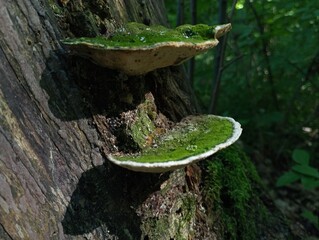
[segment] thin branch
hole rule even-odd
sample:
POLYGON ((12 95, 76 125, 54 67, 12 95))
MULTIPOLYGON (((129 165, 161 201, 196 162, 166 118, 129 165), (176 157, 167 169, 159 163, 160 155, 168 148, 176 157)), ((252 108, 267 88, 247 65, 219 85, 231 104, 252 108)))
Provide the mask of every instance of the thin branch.
POLYGON ((222 67, 222 71, 223 71, 239 60, 245 56, 246 55, 241 55, 239 56, 238 56, 234 58, 222 67))
MULTIPOLYGON (((227 39, 227 35, 226 35, 220 39, 220 45, 218 45, 215 58, 214 71, 213 81, 212 88, 212 92, 209 109, 209 113, 214 113, 216 109, 218 96, 219 92, 219 88, 222 76, 223 66, 226 48, 227 39)), ((219 0, 219 19, 217 23, 222 24, 226 22, 227 0, 219 0)), ((230 13, 229 16, 229 20, 230 22, 232 18, 234 13, 237 0, 234 0, 232 4, 232 8, 230 13)))
POLYGON ((177 10, 178 8, 177 16, 177 20, 176 25, 178 26, 183 24, 184 22, 184 0, 178 0, 178 1, 177 5, 178 3, 177 10))
POLYGON ((197 7, 196 0, 190 0, 190 4, 191 18, 191 24, 196 24, 197 20, 197 7))

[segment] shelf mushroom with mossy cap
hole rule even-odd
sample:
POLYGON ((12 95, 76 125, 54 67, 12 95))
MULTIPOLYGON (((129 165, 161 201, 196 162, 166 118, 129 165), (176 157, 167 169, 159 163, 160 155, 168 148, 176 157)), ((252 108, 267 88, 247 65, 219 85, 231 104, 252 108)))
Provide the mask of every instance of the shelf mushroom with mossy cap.
POLYGON ((241 134, 242 130, 240 124, 231 118, 211 115, 201 115, 197 116, 190 116, 186 118, 170 130, 154 139, 154 143, 153 146, 142 149, 139 153, 135 154, 120 155, 120 156, 109 155, 108 159, 117 165, 134 171, 145 172, 163 172, 180 168, 208 157, 220 150, 229 146, 237 140, 241 134))
POLYGON ((231 118, 212 115, 192 115, 175 124, 171 123, 161 114, 157 112, 152 93, 145 94, 145 102, 140 104, 135 110, 129 111, 122 114, 123 122, 126 122, 126 134, 130 136, 139 147, 138 153, 127 153, 119 152, 108 155, 108 159, 115 164, 134 171, 145 172, 163 172, 180 168, 208 157, 220 150, 227 147, 235 142, 241 134, 242 130, 240 124, 231 118))
POLYGON ((71 39, 66 39, 61 42, 68 46, 74 54, 88 58, 98 65, 123 72, 129 75, 140 75, 145 74, 156 69, 180 64, 185 61, 216 46, 219 43, 217 39, 226 33, 231 29, 231 24, 227 24, 215 26, 210 26, 202 24, 194 25, 182 25, 174 29, 169 29, 160 25, 154 26, 147 26, 143 24, 132 22, 117 30, 108 38, 101 36, 93 38, 84 37, 71 39))

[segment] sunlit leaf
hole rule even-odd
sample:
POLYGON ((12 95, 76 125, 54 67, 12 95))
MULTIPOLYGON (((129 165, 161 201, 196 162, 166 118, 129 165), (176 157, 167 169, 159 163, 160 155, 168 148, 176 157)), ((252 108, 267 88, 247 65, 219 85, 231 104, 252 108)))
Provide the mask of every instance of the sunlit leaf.
POLYGON ((317 180, 313 178, 304 176, 304 177, 301 178, 301 182, 305 189, 311 190, 316 188, 319 187, 319 180, 317 180))
POLYGON ((292 170, 297 171, 295 172, 300 173, 307 176, 314 177, 314 178, 319 179, 319 174, 318 170, 314 168, 307 165, 296 165, 292 167, 292 170))
POLYGON ((289 171, 285 173, 277 180, 276 185, 278 187, 285 186, 290 184, 298 180, 301 176, 298 174, 294 172, 290 171, 289 171))
POLYGON ((298 163, 303 165, 307 165, 309 164, 309 160, 310 156, 308 152, 304 150, 300 149, 294 149, 293 154, 292 152, 292 157, 294 161, 298 163))

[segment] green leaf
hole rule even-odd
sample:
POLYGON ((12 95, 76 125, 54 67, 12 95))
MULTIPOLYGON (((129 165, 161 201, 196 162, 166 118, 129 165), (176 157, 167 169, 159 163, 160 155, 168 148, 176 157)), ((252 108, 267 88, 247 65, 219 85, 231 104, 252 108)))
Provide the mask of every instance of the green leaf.
POLYGON ((311 190, 316 188, 319 187, 319 180, 314 180, 316 179, 309 177, 305 176, 301 178, 301 182, 304 188, 308 190, 311 190))
POLYGON ((318 170, 310 166, 306 165, 296 165, 292 167, 292 171, 293 170, 298 173, 308 176, 313 177, 319 179, 319 174, 318 170))
POLYGON ((312 223, 318 230, 319 228, 318 216, 314 215, 311 211, 307 210, 304 210, 302 214, 302 216, 312 223))
POLYGON ((294 149, 293 154, 292 152, 292 157, 294 161, 302 165, 308 165, 309 163, 309 161, 310 157, 309 152, 306 151, 301 149, 294 149))
POLYGON ((289 171, 285 173, 280 177, 279 178, 276 183, 276 186, 279 187, 288 185, 298 180, 301 176, 298 174, 292 171, 289 171))

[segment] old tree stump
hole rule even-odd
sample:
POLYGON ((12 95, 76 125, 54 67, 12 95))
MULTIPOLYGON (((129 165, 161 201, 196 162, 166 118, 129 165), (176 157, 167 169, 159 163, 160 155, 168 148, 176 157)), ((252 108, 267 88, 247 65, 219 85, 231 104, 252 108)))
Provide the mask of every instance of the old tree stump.
POLYGON ((130 144, 128 136, 115 135, 112 123, 116 122, 121 113, 133 109, 142 102, 146 93, 152 92, 157 109, 172 121, 177 121, 188 115, 196 113, 197 108, 190 88, 180 67, 172 67, 158 70, 144 76, 129 77, 119 72, 101 68, 84 59, 68 55, 59 41, 66 37, 95 36, 99 34, 107 35, 123 23, 130 21, 167 25, 163 1, 151 0, 144 1, 136 0, 59 0, 55 1, 27 0, 0 0, 0 196, 0 239, 199 239, 246 238, 250 236, 271 235, 279 231, 285 237, 290 234, 289 229, 278 220, 265 221, 269 209, 258 196, 260 192, 258 178, 246 157, 236 147, 218 157, 219 165, 204 163, 200 167, 194 166, 163 174, 151 174, 132 172, 115 166, 106 160, 106 155, 130 144), (245 176, 238 174, 238 182, 224 181, 231 178, 226 174, 235 174, 241 171, 245 176), (244 183, 244 189, 236 194, 231 186, 244 183), (271 231, 267 230, 274 224, 278 227, 271 231), (230 164, 239 164, 228 169, 230 164))

